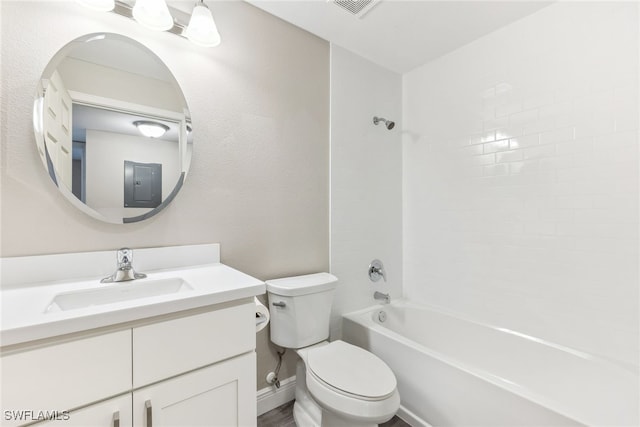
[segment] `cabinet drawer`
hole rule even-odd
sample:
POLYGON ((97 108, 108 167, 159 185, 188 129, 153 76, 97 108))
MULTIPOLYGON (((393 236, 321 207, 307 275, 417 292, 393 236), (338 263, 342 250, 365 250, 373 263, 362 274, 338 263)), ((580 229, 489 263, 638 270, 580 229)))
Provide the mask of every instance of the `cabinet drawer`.
POLYGON ((173 319, 140 327, 133 328, 133 386, 136 388, 232 357, 255 349, 255 303, 249 302, 177 319, 173 319))
POLYGON ((2 374, 2 403, 3 425, 20 425, 26 421, 6 420, 6 411, 64 411, 131 390, 131 329, 72 341, 12 354, 3 355, 0 359, 0 367, 2 374))

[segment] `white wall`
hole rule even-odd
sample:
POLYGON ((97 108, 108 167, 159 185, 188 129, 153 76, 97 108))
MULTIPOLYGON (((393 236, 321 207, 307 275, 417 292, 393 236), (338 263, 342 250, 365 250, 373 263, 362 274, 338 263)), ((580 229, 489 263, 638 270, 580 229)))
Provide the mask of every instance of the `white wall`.
POLYGON ((402 296, 402 201, 401 86, 401 76, 374 64, 333 44, 331 50, 331 270, 340 280, 333 303, 332 339, 341 336, 341 314, 374 304, 374 291, 389 292, 394 299, 402 296), (369 280, 367 273, 369 263, 377 257, 384 262, 388 279, 386 283, 381 280, 375 284, 369 280), (382 124, 375 126, 372 121, 374 116, 382 116, 396 122, 394 130, 387 130, 382 124))
POLYGON ((567 2, 554 4, 403 76, 404 148, 404 257, 405 293, 409 298, 463 312, 468 316, 638 366, 638 281, 638 6, 634 3, 567 2))
POLYGON ((92 208, 114 222, 126 217, 132 217, 149 212, 150 208, 124 208, 124 161, 130 161, 144 163, 157 163, 162 165, 162 190, 161 200, 165 199, 173 190, 180 177, 182 171, 179 161, 178 142, 121 134, 90 129, 86 129, 86 205, 92 208))

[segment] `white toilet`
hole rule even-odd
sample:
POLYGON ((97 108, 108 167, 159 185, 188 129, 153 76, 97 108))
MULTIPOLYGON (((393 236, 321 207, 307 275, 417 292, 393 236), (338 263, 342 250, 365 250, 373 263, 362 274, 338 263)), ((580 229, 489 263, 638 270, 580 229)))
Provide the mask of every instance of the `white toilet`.
POLYGON ((370 352, 342 341, 328 342, 332 300, 337 281, 336 277, 327 273, 314 274, 266 281, 271 318, 270 329, 272 342, 281 347, 294 349, 299 356, 296 374, 296 400, 294 406, 294 418, 298 427, 319 426, 373 426, 391 419, 399 408, 400 400, 396 385, 396 379, 390 368, 380 359, 370 352))

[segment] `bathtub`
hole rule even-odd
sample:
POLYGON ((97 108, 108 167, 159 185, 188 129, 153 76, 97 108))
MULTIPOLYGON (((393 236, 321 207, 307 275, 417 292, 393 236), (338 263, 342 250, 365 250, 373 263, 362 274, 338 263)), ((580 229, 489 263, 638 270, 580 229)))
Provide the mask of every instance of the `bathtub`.
POLYGON ((433 307, 418 306, 408 302, 400 301, 388 305, 378 306, 345 315, 343 319, 343 340, 369 350, 384 360, 396 374, 402 405, 398 415, 414 426, 444 425, 459 426, 564 426, 576 425, 609 426, 639 426, 639 379, 637 367, 620 365, 585 353, 506 329, 478 323, 433 307))

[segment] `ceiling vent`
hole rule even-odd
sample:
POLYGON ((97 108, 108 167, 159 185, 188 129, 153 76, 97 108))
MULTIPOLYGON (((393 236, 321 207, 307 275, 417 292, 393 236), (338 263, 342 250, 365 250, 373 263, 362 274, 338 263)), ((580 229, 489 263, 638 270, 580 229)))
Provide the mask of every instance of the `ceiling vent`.
POLYGON ((327 0, 330 2, 338 6, 344 10, 357 17, 361 19, 366 14, 378 4, 382 0, 327 0))

